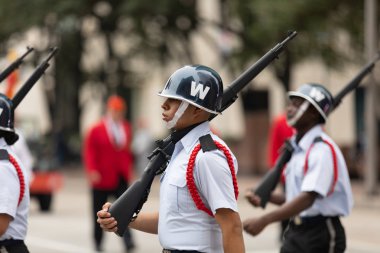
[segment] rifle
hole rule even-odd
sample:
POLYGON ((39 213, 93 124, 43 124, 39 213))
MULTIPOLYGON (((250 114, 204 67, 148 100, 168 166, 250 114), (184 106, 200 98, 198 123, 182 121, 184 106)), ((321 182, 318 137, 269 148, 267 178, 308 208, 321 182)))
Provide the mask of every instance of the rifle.
MULTIPOLYGON (((286 140, 282 148, 282 152, 280 156, 277 160, 274 166, 270 171, 266 173, 256 189, 253 189, 255 195, 259 196, 261 200, 260 205, 263 208, 265 208, 268 201, 269 201, 271 193, 276 187, 280 179, 283 168, 290 159, 294 150, 289 140, 286 140)), ((374 67, 376 62, 380 59, 380 54, 379 54, 369 63, 347 84, 343 88, 333 99, 333 106, 332 110, 335 110, 340 104, 344 96, 345 96, 350 92, 358 87, 365 76, 371 72, 374 67)))
POLYGON ((22 100, 33 86, 40 78, 44 73, 46 69, 50 66, 49 61, 56 53, 58 51, 58 47, 54 47, 46 58, 36 69, 24 84, 18 92, 17 92, 12 100, 13 108, 15 109, 22 100))
POLYGON ((32 51, 34 50, 33 48, 29 47, 27 47, 27 52, 26 52, 21 56, 17 59, 11 64, 3 71, 0 74, 0 82, 1 82, 5 79, 16 69, 23 63, 23 59, 32 51))
MULTIPOLYGON (((195 126, 193 126, 179 131, 175 131, 163 140, 156 142, 158 147, 156 148, 148 158, 150 160, 140 179, 133 183, 111 206, 109 210, 111 216, 115 218, 118 224, 118 231, 115 233, 122 237, 129 223, 135 219, 141 210, 143 205, 147 200, 154 177, 164 171, 172 153, 173 153, 175 144, 195 126)), ((283 50, 286 44, 298 34, 294 31, 289 33, 286 39, 279 43, 262 57, 254 64, 237 78, 225 91, 223 95, 221 111, 222 111, 229 107, 237 98, 237 93, 239 92, 254 78, 275 59, 276 59, 283 50)), ((214 117, 210 117, 210 120, 214 117)))

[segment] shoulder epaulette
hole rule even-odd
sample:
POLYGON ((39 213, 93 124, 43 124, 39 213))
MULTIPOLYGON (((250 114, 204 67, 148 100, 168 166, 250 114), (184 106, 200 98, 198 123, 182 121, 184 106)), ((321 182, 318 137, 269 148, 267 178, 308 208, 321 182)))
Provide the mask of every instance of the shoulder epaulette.
POLYGON ((202 151, 205 152, 214 150, 218 149, 215 143, 210 134, 206 134, 208 135, 201 136, 199 139, 199 140, 201 147, 202 151))
POLYGON ((0 149, 0 160, 9 160, 9 155, 7 151, 8 150, 3 149, 0 149))

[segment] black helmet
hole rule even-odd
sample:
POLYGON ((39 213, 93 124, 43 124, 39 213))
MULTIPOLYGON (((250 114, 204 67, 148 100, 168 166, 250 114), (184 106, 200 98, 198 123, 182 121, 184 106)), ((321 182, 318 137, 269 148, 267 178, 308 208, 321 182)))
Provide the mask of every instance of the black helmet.
POLYGON ((333 108, 333 98, 330 92, 323 86, 319 84, 309 83, 303 85, 296 91, 292 91, 288 92, 288 94, 289 98, 294 97, 299 97, 303 98, 311 103, 317 110, 323 118, 325 122, 326 121, 329 114, 333 108))
POLYGON ((14 125, 14 110, 13 108, 12 101, 8 99, 5 95, 1 94, 0 95, 0 137, 4 137, 7 143, 11 145, 18 140, 18 136, 15 132, 14 125))
POLYGON ((193 65, 191 66, 184 66, 173 73, 168 80, 163 90, 158 94, 161 96, 185 101, 195 106, 211 113, 218 114, 221 109, 223 90, 223 85, 222 80, 218 73, 212 69, 208 67, 200 65, 193 65))

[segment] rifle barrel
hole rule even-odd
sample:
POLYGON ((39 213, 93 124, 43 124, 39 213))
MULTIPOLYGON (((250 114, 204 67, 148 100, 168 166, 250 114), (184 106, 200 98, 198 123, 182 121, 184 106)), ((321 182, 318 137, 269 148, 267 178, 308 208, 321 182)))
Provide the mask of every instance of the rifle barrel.
POLYGON ((342 90, 334 97, 334 108, 336 108, 341 102, 344 96, 345 96, 350 92, 358 87, 365 76, 371 72, 374 67, 376 63, 380 58, 380 53, 378 53, 376 57, 369 63, 364 67, 361 70, 342 90))
POLYGON ((36 69, 16 94, 12 100, 13 108, 15 109, 19 104, 34 85, 41 77, 44 73, 46 69, 50 66, 48 62, 57 52, 59 48, 55 47, 51 51, 48 56, 36 69))
POLYGON ((23 59, 31 52, 35 49, 31 47, 27 47, 27 51, 21 56, 8 66, 5 70, 0 73, 0 82, 1 82, 6 79, 9 75, 23 63, 23 59))

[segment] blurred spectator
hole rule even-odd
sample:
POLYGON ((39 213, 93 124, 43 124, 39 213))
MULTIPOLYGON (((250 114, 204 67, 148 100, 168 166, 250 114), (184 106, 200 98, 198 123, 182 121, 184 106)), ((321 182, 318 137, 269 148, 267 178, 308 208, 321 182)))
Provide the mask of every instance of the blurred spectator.
MULTIPOLYGON (((109 97, 107 104, 106 116, 93 126, 88 133, 85 139, 85 143, 83 152, 83 156, 87 174, 92 190, 92 213, 95 244, 96 251, 102 251, 102 246, 103 230, 96 224, 97 217, 96 212, 101 209, 103 204, 108 201, 108 198, 112 196, 118 198, 128 187, 129 183, 133 176, 133 157, 131 149, 132 133, 130 124, 124 118, 127 109, 125 101, 119 96, 114 95, 109 97)), ((127 230, 123 237, 126 250, 130 250, 135 247, 133 239, 129 230, 127 230)))
POLYGON ((269 168, 273 168, 277 159, 281 153, 281 148, 285 141, 286 140, 291 137, 294 133, 294 129, 287 124, 286 117, 286 113, 281 113, 283 114, 278 115, 273 121, 271 125, 269 134, 268 153, 268 164, 269 168))
POLYGON ((139 174, 141 174, 146 167, 146 166, 148 162, 149 161, 147 157, 152 153, 154 145, 154 139, 151 133, 148 128, 146 120, 142 118, 140 118, 137 123, 137 128, 134 134, 132 145, 132 149, 135 156, 135 167, 139 174))

